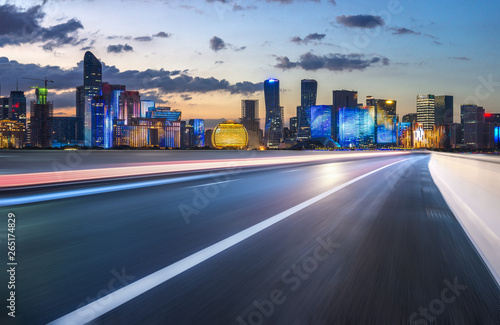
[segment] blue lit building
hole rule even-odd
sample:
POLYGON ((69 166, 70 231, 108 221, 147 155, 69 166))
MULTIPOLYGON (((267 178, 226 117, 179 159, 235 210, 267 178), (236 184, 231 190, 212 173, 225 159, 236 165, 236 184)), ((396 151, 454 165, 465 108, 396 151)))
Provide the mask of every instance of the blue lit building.
POLYGON ((284 109, 280 106, 279 81, 280 80, 271 78, 264 82, 264 93, 266 110, 265 129, 265 141, 266 145, 270 148, 278 148, 280 143, 282 142, 283 135, 282 134, 282 109, 284 109))
POLYGON ((194 146, 199 147, 204 147, 205 145, 205 124, 203 119, 190 119, 189 124, 193 126, 194 134, 194 146))
POLYGON ((310 124, 311 136, 312 139, 320 137, 325 137, 331 139, 332 133, 331 134, 332 128, 331 118, 332 114, 331 112, 332 108, 330 105, 318 105, 310 107, 311 122, 310 124))
POLYGON ((496 146, 499 146, 500 144, 500 127, 495 127, 494 132, 494 141, 496 146))
POLYGON ((358 147, 373 145, 375 136, 374 127, 374 109, 367 107, 361 107, 343 107, 338 110, 339 144, 343 147, 358 147))
POLYGON ((175 110, 171 110, 171 108, 169 107, 157 107, 155 108, 150 108, 146 113, 146 117, 149 118, 165 118, 169 121, 181 121, 181 111, 175 110))
POLYGON ((109 115, 104 96, 94 96, 91 102, 91 110, 92 114, 91 127, 91 146, 101 147, 105 147, 105 136, 107 128, 106 117, 107 113, 109 115))
MULTIPOLYGON (((84 85, 83 89, 84 103, 84 107, 77 107, 77 120, 82 121, 83 119, 83 129, 84 142, 86 146, 92 146, 92 135, 93 131, 92 126, 92 100, 94 96, 101 96, 102 74, 102 66, 98 59, 89 51, 87 51, 84 56, 84 85), (82 114, 85 116, 80 116, 82 114)), ((77 105, 78 104, 78 97, 77 100, 77 105)))
POLYGON ((141 116, 139 117, 147 117, 147 113, 150 109, 154 109, 155 107, 155 102, 151 100, 141 100, 141 116))
POLYGON ((311 134, 311 107, 316 105, 317 87, 317 81, 312 79, 302 79, 301 82, 301 106, 297 106, 297 139, 302 140, 310 139, 312 135, 311 134))
POLYGON ((398 146, 402 146, 406 148, 414 147, 413 146, 413 144, 411 134, 413 131, 413 123, 409 122, 401 122, 397 124, 398 144, 398 146))
POLYGON ((375 113, 374 117, 375 125, 375 141, 378 146, 396 145, 398 140, 397 127, 396 101, 387 99, 376 99, 371 96, 367 96, 366 103, 367 101, 367 106, 373 109, 375 113))

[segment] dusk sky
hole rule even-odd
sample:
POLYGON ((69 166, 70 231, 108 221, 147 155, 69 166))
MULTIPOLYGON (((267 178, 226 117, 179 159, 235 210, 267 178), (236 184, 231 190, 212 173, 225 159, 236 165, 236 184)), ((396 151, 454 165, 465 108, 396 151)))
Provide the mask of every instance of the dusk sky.
MULTIPOLYGON (((500 72, 498 66, 500 20, 498 16, 500 5, 499 1, 469 0, 442 1, 420 0, 357 1, 353 0, 287 0, 235 1, 229 0, 167 1, 108 0, 104 1, 7 1, 0 4, 0 80, 3 97, 14 88, 18 76, 20 90, 28 90, 34 83, 21 77, 46 78, 54 80, 51 96, 57 115, 75 115, 75 87, 83 84, 82 59, 87 49, 103 62, 103 81, 126 85, 128 90, 140 90, 142 99, 153 99, 160 105, 182 110, 182 118, 236 119, 240 117, 241 99, 259 99, 261 119, 265 116, 262 82, 269 77, 279 78, 282 91, 280 100, 285 108, 286 125, 300 103, 300 80, 305 78, 318 80, 318 104, 332 104, 331 91, 335 89, 357 89, 361 103, 367 95, 398 100, 397 108, 399 116, 416 111, 416 94, 454 95, 455 121, 459 121, 459 104, 474 102, 484 107, 487 112, 500 112, 500 72)), ((34 97, 32 90, 27 100, 34 97)))

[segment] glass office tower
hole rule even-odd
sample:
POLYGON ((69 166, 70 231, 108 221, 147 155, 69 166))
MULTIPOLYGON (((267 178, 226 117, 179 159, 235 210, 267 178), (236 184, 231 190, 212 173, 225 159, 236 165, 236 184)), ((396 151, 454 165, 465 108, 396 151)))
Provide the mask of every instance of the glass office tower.
POLYGON ((282 108, 280 105, 279 80, 271 78, 264 82, 264 93, 266 109, 265 137, 267 146, 270 148, 278 148, 282 140, 282 108))

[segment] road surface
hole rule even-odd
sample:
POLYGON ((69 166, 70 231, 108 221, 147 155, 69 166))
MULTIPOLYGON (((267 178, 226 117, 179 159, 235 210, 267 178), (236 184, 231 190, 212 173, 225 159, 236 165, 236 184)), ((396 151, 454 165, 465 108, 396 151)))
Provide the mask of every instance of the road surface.
MULTIPOLYGON (((0 208, 2 214, 15 213, 17 266, 16 281, 16 324, 72 324, 89 322, 93 324, 500 324, 500 290, 434 184, 428 170, 429 154, 407 155, 369 158, 210 172, 192 174, 190 178, 171 176, 152 177, 147 180, 170 179, 169 183, 120 190, 120 186, 133 184, 139 180, 113 181, 114 188, 97 194, 68 197, 0 208)), ((78 184, 5 192, 5 197, 27 197, 39 194, 55 194, 78 189, 78 184)), ((106 187, 108 183, 81 184, 81 188, 106 187)), ((10 323, 5 312, 0 317, 10 323)), ((5 274, 1 286, 9 280, 5 274)))

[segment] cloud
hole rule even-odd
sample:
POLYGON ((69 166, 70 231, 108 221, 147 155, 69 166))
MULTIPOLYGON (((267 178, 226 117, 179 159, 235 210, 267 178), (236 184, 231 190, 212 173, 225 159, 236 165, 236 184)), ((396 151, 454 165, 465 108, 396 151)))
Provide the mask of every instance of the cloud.
POLYGON ((188 101, 192 99, 193 97, 187 94, 181 94, 181 97, 184 101, 188 101))
POLYGON ((344 15, 336 17, 336 22, 346 27, 353 28, 366 28, 371 29, 375 28, 379 26, 384 26, 385 24, 384 20, 380 16, 370 15, 349 15, 347 16, 344 15))
POLYGON ((223 61, 218 60, 218 61, 213 62, 216 64, 222 64, 225 62, 223 61))
POLYGON ((421 33, 407 28, 401 27, 399 28, 393 27, 389 29, 393 31, 392 34, 395 35, 421 35, 421 33))
POLYGON ((225 49, 227 48, 226 43, 220 38, 216 36, 214 36, 210 39, 209 43, 210 49, 211 49, 216 52, 220 50, 225 49))
POLYGON ((337 53, 320 56, 308 52, 302 55, 301 54, 299 61, 294 62, 285 56, 278 57, 276 58, 278 62, 275 67, 285 70, 296 68, 302 68, 303 70, 314 71, 321 69, 326 69, 332 71, 343 71, 364 70, 371 66, 380 64, 385 65, 389 65, 389 59, 382 57, 367 57, 361 54, 352 54, 346 55, 337 53))
MULTIPOLYGON (((119 84, 126 85, 127 89, 134 90, 140 90, 146 94, 144 98, 153 97, 160 97, 168 94, 179 93, 204 93, 216 91, 226 92, 232 94, 240 94, 249 95, 253 93, 262 91, 263 87, 262 82, 256 83, 246 81, 231 83, 224 79, 217 79, 213 77, 200 77, 188 75, 189 70, 175 70, 171 71, 151 69, 141 71, 137 70, 121 70, 114 66, 109 66, 103 63, 103 81, 113 84, 119 84)), ((54 90, 50 91, 49 96, 55 103, 55 107, 66 107, 70 101, 71 106, 75 105, 74 100, 75 96, 74 89, 78 86, 83 84, 83 59, 70 69, 64 69, 58 66, 42 66, 35 64, 25 64, 0 56, 0 82, 9 88, 8 81, 14 82, 9 87, 15 87, 15 79, 19 78, 21 91, 32 85, 21 77, 46 78, 56 81, 51 86, 54 90), (64 97, 57 95, 55 90, 59 92, 64 91, 64 97)))
POLYGON ((327 34, 309 33, 303 40, 301 37, 297 36, 295 36, 291 38, 291 42, 293 42, 299 44, 307 44, 312 41, 321 41, 326 35, 327 34))
POLYGON ((467 57, 449 57, 449 59, 463 61, 470 61, 471 59, 467 57))
POLYGON ((118 53, 127 52, 131 52, 133 51, 133 47, 127 44, 117 44, 115 45, 109 45, 107 48, 107 52, 110 53, 118 53))
POLYGON ((167 38, 171 37, 172 34, 161 31, 153 35, 153 37, 163 38, 167 38))
POLYGON ((153 40, 153 38, 149 36, 142 36, 138 37, 135 37, 134 40, 142 42, 149 42, 153 40))
POLYGON ((24 9, 8 3, 0 6, 0 48, 9 45, 19 45, 28 43, 31 44, 40 42, 44 42, 43 49, 49 51, 53 50, 56 47, 60 47, 66 45, 79 45, 81 41, 76 34, 83 26, 79 20, 75 19, 71 19, 65 22, 55 25, 47 27, 42 27, 41 24, 45 16, 43 9, 43 4, 24 9))

